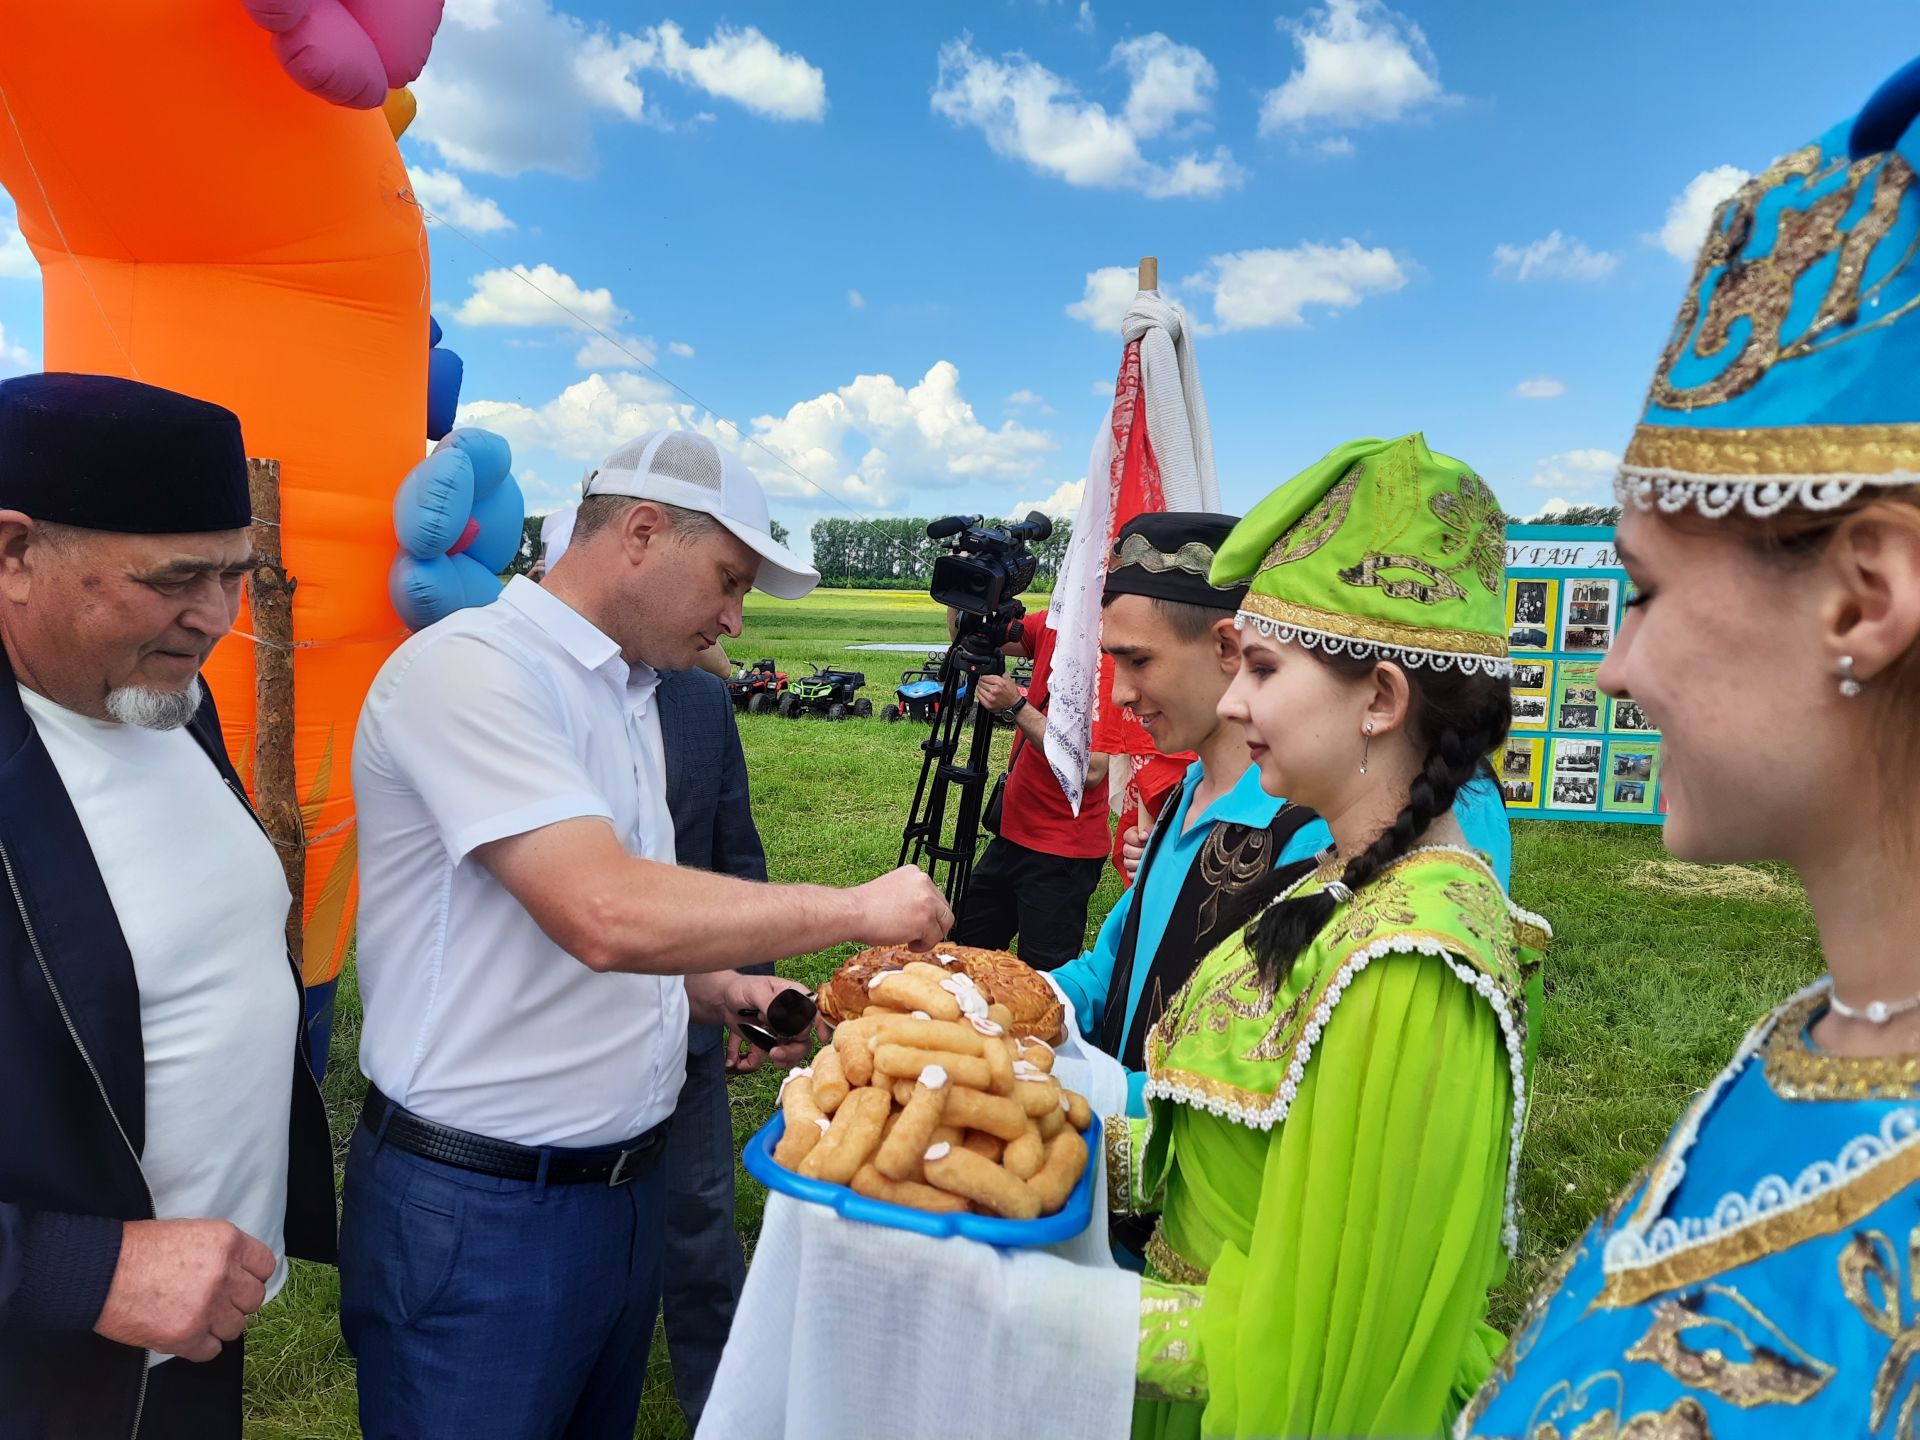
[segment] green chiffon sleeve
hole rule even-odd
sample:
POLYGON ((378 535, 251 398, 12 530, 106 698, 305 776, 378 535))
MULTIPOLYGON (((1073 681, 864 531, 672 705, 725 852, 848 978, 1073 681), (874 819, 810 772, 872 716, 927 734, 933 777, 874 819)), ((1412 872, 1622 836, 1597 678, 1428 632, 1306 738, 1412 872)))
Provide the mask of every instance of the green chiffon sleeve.
POLYGON ((1488 1289, 1505 1270, 1501 1241, 1513 1107, 1508 1054, 1493 1007, 1435 956, 1399 953, 1378 959, 1356 976, 1328 1020, 1287 1115, 1267 1146, 1248 1249, 1225 1245, 1198 1294, 1150 1280, 1144 1288, 1139 1379, 1143 1398, 1204 1399, 1206 1436, 1438 1435, 1491 1367, 1499 1336, 1483 1324, 1488 1289))

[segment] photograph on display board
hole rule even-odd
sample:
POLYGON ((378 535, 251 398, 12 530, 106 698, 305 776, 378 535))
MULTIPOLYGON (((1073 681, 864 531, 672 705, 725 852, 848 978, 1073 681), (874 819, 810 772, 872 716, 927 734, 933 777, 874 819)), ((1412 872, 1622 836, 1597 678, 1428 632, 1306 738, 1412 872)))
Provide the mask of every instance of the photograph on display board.
POLYGON ((1560 809, 1597 810, 1603 778, 1602 743, 1597 740, 1573 739, 1554 739, 1549 806, 1560 809))
POLYGON ((1560 650, 1570 652, 1603 652, 1610 648, 1613 633, 1618 584, 1614 579, 1585 578, 1567 581, 1563 588, 1565 601, 1560 650))
POLYGON ((1552 712, 1552 727, 1559 730, 1598 732, 1604 728, 1602 717, 1606 698, 1600 692, 1597 681, 1598 663, 1589 661, 1567 661, 1559 664, 1555 688, 1555 701, 1552 712))
POLYGON ((1557 612, 1558 581, 1547 579, 1515 579, 1509 581, 1508 609, 1509 649, 1515 651, 1545 651, 1553 648, 1552 630, 1557 612))
POLYGON ((1554 661, 1544 659, 1540 660, 1521 660, 1514 662, 1510 685, 1511 690, 1517 693, 1546 695, 1550 692, 1554 667, 1554 661))
POLYGON ((1508 806, 1523 808, 1537 808, 1539 801, 1539 786, 1543 740, 1514 737, 1508 739, 1494 762, 1508 806))
POLYGON ((1658 782, 1658 743, 1650 741, 1615 741, 1609 746, 1604 776, 1605 796, 1604 808, 1611 811, 1646 814, 1653 814, 1658 782))
POLYGON ((1658 734, 1657 728, 1648 718, 1638 703, 1628 699, 1617 699, 1612 702, 1612 713, 1611 728, 1616 731, 1658 734))
POLYGON ((1543 730, 1548 727, 1548 712, 1549 700, 1547 696, 1515 693, 1511 695, 1512 717, 1511 724, 1513 728, 1543 730))

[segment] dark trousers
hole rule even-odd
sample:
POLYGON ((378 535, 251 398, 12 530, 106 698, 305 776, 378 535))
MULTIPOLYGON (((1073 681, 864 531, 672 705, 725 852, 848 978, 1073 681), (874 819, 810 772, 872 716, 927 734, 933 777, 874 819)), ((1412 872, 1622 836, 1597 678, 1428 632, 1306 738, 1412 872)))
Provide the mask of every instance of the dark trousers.
POLYGON ((139 1426, 140 1440, 242 1440, 242 1384, 244 1337, 224 1345, 218 1357, 200 1364, 175 1357, 149 1371, 139 1426))
POLYGON ((1051 970, 1078 956, 1084 947, 1089 902, 1101 878, 1105 857, 1082 859, 1047 854, 996 836, 972 871, 951 936, 955 944, 1005 950, 1017 934, 1020 958, 1035 969, 1051 970))
POLYGON ((686 1077, 660 1163, 667 1184, 667 1225, 663 1311, 675 1392, 690 1433, 696 1430, 727 1338, 745 1275, 744 1255, 734 1224, 735 1151, 720 1028, 698 1024, 690 1026, 686 1077))
POLYGON ((342 1332, 358 1363, 359 1416, 367 1440, 630 1440, 636 1423, 659 1296, 665 1217, 665 1175, 657 1163, 623 1186, 503 1180, 450 1167, 377 1143, 364 1123, 353 1136, 346 1169, 340 1255, 342 1332))

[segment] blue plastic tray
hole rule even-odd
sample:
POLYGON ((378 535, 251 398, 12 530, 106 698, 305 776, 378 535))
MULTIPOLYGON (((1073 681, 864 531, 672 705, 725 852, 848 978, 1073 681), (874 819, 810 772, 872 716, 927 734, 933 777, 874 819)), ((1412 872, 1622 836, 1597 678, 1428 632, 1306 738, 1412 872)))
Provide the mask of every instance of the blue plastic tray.
POLYGON ((1060 1211, 1029 1222, 963 1212, 935 1213, 889 1203, 858 1194, 848 1187, 804 1177, 775 1162, 772 1153, 784 1130, 784 1114, 777 1112, 745 1145, 742 1161, 750 1174, 771 1190, 831 1208, 845 1218, 941 1238, 960 1236, 1000 1247, 1031 1247, 1057 1244, 1081 1233, 1092 1221, 1094 1168, 1102 1162, 1101 1121, 1096 1115, 1084 1137, 1090 1150, 1088 1165, 1060 1211))

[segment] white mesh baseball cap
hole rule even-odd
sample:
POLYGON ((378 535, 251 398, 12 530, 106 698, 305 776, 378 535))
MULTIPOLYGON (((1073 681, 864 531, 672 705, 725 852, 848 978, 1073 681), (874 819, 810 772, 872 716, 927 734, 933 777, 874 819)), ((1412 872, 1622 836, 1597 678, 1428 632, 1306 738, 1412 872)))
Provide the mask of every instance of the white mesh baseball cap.
POLYGON ((762 557, 754 587, 777 598, 798 599, 810 592, 820 580, 817 572, 772 538, 766 498, 748 466, 703 435, 685 431, 654 431, 617 447, 587 478, 585 496, 614 495, 650 500, 709 515, 762 557))

